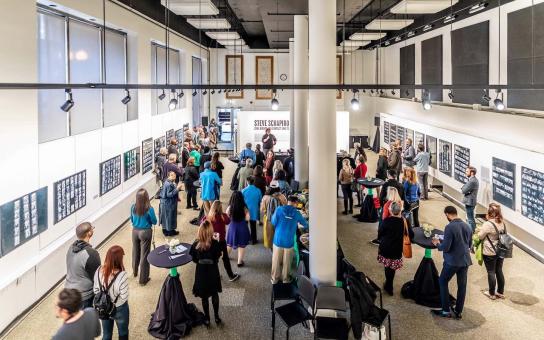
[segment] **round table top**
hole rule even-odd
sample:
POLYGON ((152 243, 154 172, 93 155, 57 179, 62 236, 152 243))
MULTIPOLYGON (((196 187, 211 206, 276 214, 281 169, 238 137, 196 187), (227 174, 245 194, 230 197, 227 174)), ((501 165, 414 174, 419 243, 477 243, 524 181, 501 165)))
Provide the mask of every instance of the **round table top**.
POLYGON ((230 156, 232 157, 228 157, 228 160, 233 162, 235 163, 239 163, 240 161, 240 159, 236 156, 230 156))
POLYGON ((381 179, 377 178, 371 178, 369 179, 365 178, 361 178, 357 180, 357 183, 364 186, 368 188, 376 188, 381 186, 386 182, 381 179))
POLYGON ((423 228, 419 227, 416 227, 412 229, 414 233, 414 237, 412 241, 414 243, 426 249, 436 249, 437 247, 433 244, 432 243, 432 239, 435 234, 442 235, 445 233, 441 230, 437 229, 433 229, 432 232, 431 236, 427 238, 424 234, 423 228))
POLYGON ((189 252, 191 245, 187 243, 179 243, 188 249, 179 254, 171 254, 169 251, 169 245, 164 245, 160 246, 150 252, 147 258, 149 263, 155 267, 164 268, 170 269, 171 268, 182 266, 192 261, 192 258, 189 252))

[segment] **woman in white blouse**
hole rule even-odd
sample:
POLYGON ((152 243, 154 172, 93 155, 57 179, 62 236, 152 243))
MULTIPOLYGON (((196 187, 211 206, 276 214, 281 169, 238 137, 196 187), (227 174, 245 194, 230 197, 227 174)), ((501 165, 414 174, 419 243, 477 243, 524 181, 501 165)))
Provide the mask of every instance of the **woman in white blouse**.
POLYGON ((103 331, 103 340, 111 340, 113 331, 114 322, 116 323, 120 340, 129 339, 129 330, 128 332, 129 320, 128 289, 128 277, 124 267, 123 260, 125 254, 123 248, 117 245, 113 245, 107 252, 103 265, 95 272, 94 283, 94 292, 96 296, 100 291, 100 286, 104 287, 109 293, 111 300, 116 306, 115 314, 108 320, 101 320, 103 331))

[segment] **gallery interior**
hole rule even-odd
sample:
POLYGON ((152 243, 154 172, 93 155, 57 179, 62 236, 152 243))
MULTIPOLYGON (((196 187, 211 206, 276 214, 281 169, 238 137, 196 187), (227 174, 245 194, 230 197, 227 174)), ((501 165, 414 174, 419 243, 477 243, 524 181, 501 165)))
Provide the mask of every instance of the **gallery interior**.
MULTIPOLYGON (((108 338, 106 327, 121 339, 223 338, 228 339, 432 339, 539 339, 544 325, 544 178, 544 0, 2 0, 0 15, 0 298, 0 339, 70 339, 66 334, 88 319, 98 325, 99 334, 78 333, 79 339, 108 338), (126 322, 101 317, 97 298, 102 293, 95 274, 90 275, 91 308, 71 312, 61 301, 69 282, 78 239, 100 256, 98 274, 104 271, 115 246, 122 247, 126 286, 113 289, 128 289, 128 302, 112 311, 116 316, 125 310, 126 322), (212 223, 215 231, 213 244, 226 245, 222 260, 212 261, 219 284, 219 318, 213 297, 214 317, 211 323, 199 290, 210 283, 201 276, 208 260, 197 260, 198 241, 212 223), (254 239, 238 245, 232 220, 223 239, 208 215, 214 200, 220 201, 226 214, 233 219, 238 191, 248 212, 242 226, 254 239), (140 254, 135 210, 143 188, 148 194, 147 210, 156 212, 158 221, 151 223, 146 256, 140 254), (265 150, 261 163, 266 177, 255 216, 245 192, 254 185, 258 160, 246 154, 258 144, 265 150), (385 258, 387 219, 401 220, 399 258, 385 258), (212 199, 206 199, 207 173, 217 172, 214 152, 224 167, 212 199), (280 218, 294 225, 288 246, 278 246, 280 218), (287 200, 285 210, 261 203, 278 188, 287 200), (175 187, 173 222, 167 222, 166 185, 175 187), (385 186, 395 179, 406 196, 397 201, 385 186), (188 157, 195 161, 197 181, 189 180, 188 157), (453 251, 460 252, 466 264, 452 266, 453 251), (278 214, 291 208, 305 221, 278 214), (197 190, 197 205, 192 209, 188 191, 197 190), (289 182, 285 192, 275 165, 289 182), (416 183, 415 199, 407 198, 416 183), (172 233, 166 223, 177 225, 172 233)), ((75 288, 79 303, 86 298, 75 288)))

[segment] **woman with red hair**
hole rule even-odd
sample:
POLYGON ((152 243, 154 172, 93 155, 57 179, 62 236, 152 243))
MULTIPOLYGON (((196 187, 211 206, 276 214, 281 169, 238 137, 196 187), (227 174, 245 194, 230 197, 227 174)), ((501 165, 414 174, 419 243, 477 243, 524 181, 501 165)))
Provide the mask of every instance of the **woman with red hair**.
POLYGON ((95 295, 101 291, 107 291, 111 299, 115 306, 114 312, 110 319, 105 320, 101 320, 103 332, 103 340, 111 340, 113 331, 114 322, 116 323, 120 340, 124 340, 129 338, 129 332, 128 328, 129 324, 128 287, 128 277, 123 262, 123 258, 125 253, 122 247, 115 245, 108 249, 103 265, 95 272, 94 283, 94 291, 95 295))

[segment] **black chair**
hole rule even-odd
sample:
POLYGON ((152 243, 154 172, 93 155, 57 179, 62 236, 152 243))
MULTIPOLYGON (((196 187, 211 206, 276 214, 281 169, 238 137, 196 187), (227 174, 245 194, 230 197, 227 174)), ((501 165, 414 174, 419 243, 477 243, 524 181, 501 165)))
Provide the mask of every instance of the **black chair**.
POLYGON ((388 325, 389 339, 392 339, 391 322, 390 313, 386 310, 382 308, 378 307, 374 305, 371 308, 370 312, 368 313, 368 317, 364 318, 362 322, 378 329, 379 337, 380 340, 382 339, 381 334, 381 328, 384 324, 387 319, 388 325))
POLYGON ((347 340, 350 327, 346 318, 344 317, 331 317, 317 316, 318 310, 332 310, 345 313, 347 311, 345 291, 341 288, 332 286, 320 286, 317 291, 315 302, 314 315, 314 339, 332 339, 347 340))
MULTIPOLYGON (((298 300, 298 288, 296 282, 292 281, 294 282, 288 283, 284 283, 280 282, 272 285, 271 300, 272 326, 273 329, 275 326, 275 315, 274 310, 276 301, 281 301, 298 300)), ((306 271, 304 263, 301 260, 297 269, 297 278, 302 275, 306 275, 306 271)))

